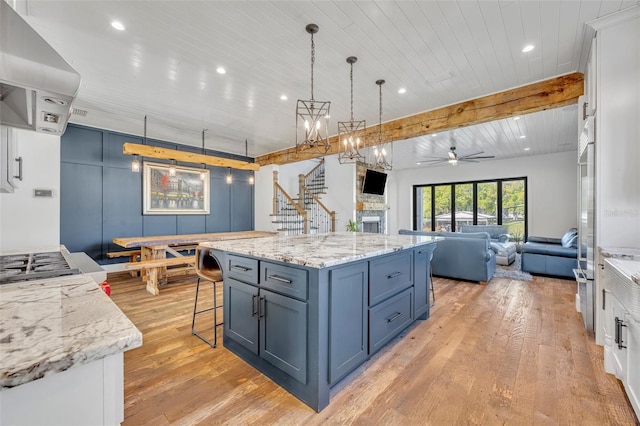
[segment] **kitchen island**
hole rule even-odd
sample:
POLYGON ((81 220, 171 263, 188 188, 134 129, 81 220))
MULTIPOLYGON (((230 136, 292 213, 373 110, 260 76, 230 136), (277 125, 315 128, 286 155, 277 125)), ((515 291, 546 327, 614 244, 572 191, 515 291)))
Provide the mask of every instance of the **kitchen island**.
POLYGON ((88 424, 116 425, 123 421, 123 352, 141 346, 143 336, 89 275, 73 275, 62 277, 0 285, 0 424, 12 425, 29 424, 88 424))
POLYGON ((222 269, 224 284, 224 346, 263 373, 318 412, 329 404, 329 390, 417 319, 427 319, 429 315, 430 260, 438 237, 357 233, 332 233, 291 236, 277 236, 253 239, 201 243, 202 248, 208 248, 222 269))

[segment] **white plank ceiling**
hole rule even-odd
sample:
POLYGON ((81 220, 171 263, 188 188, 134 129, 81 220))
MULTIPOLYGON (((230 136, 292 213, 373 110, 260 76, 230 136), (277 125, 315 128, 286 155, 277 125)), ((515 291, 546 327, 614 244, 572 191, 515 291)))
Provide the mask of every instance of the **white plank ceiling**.
MULTIPOLYGON (((349 119, 349 68, 345 57, 358 56, 354 69, 354 118, 375 127, 378 123, 378 78, 387 80, 383 88, 383 122, 571 72, 584 70, 590 38, 584 22, 639 4, 640 0, 556 1, 120 1, 9 0, 19 12, 83 77, 75 108, 86 111, 86 116, 73 115, 70 122, 143 136, 143 116, 148 115, 148 137, 201 147, 201 131, 206 128, 206 148, 244 155, 246 139, 252 157, 295 145, 295 100, 310 98, 310 37, 304 29, 308 23, 317 23, 321 30, 316 34, 315 99, 331 101, 332 134, 337 133, 337 122, 349 119), (118 32, 110 24, 119 20, 126 28, 118 32), (536 46, 529 54, 521 51, 528 43, 536 46), (217 67, 225 67, 226 74, 216 73, 217 67)), ((417 167, 415 162, 424 156, 445 155, 453 136, 459 155, 480 150, 500 158, 573 150, 577 149, 577 106, 533 114, 515 120, 503 120, 394 144, 395 168, 417 167)))

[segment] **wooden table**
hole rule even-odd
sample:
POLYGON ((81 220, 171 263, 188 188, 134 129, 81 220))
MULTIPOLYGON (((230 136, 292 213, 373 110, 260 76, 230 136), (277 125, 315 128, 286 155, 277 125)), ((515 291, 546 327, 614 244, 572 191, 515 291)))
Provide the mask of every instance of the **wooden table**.
POLYGON ((159 294, 158 284, 160 276, 167 276, 167 266, 178 265, 186 265, 193 266, 196 260, 194 256, 183 256, 177 249, 181 246, 199 244, 204 242, 265 237, 277 235, 273 232, 255 231, 242 231, 238 232, 230 232, 174 235, 114 238, 113 243, 124 248, 141 248, 140 261, 126 263, 125 267, 130 270, 143 270, 143 280, 147 282, 146 290, 155 295, 159 294), (172 254, 173 258, 167 258, 167 253, 172 254))

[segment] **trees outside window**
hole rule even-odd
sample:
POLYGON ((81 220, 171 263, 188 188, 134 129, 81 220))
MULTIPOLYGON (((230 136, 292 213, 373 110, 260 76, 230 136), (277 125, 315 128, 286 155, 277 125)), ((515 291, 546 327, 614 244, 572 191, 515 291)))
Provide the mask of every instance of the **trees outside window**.
POLYGON ((525 238, 527 229, 526 204, 527 178, 516 178, 514 179, 499 179, 480 181, 417 185, 414 186, 414 229, 428 231, 459 231, 464 224, 484 225, 491 225, 496 224, 508 226, 510 234, 518 234, 525 238))

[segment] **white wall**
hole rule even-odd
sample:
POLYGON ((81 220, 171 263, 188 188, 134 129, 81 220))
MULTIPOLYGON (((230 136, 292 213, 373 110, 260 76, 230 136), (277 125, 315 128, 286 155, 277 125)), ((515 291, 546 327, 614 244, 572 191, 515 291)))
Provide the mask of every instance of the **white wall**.
POLYGON ((346 226, 349 220, 355 220, 355 205, 356 201, 355 194, 356 168, 355 164, 340 164, 336 154, 325 158, 325 181, 327 188, 327 194, 322 196, 321 200, 328 209, 336 212, 336 231, 341 232, 346 230, 346 226))
POLYGON ((412 186, 416 184, 428 184, 517 177, 528 177, 528 215, 529 235, 559 237, 569 228, 577 226, 577 151, 560 153, 481 162, 454 166, 427 167, 395 171, 391 172, 387 186, 389 204, 391 208, 388 213, 389 227, 389 234, 397 233, 399 229, 412 229, 412 186))
POLYGON ((23 179, 14 193, 0 193, 0 250, 26 249, 26 250, 60 244, 60 137, 35 132, 16 129, 14 133, 17 139, 17 147, 18 153, 23 159, 23 179), (53 190, 53 197, 49 198, 34 197, 35 188, 53 190))
MULTIPOLYGON (((271 223, 272 219, 269 215, 272 213, 273 192, 273 171, 278 171, 279 183, 292 198, 298 198, 298 175, 307 173, 315 167, 318 162, 313 160, 308 160, 279 166, 271 165, 262 167, 255 175, 255 229, 263 231, 275 231, 276 227, 271 223)), ((320 198, 327 208, 336 212, 336 231, 344 231, 348 220, 354 218, 355 212, 355 164, 343 165, 339 164, 336 154, 325 158, 325 183, 328 189, 327 194, 323 194, 320 198)))

